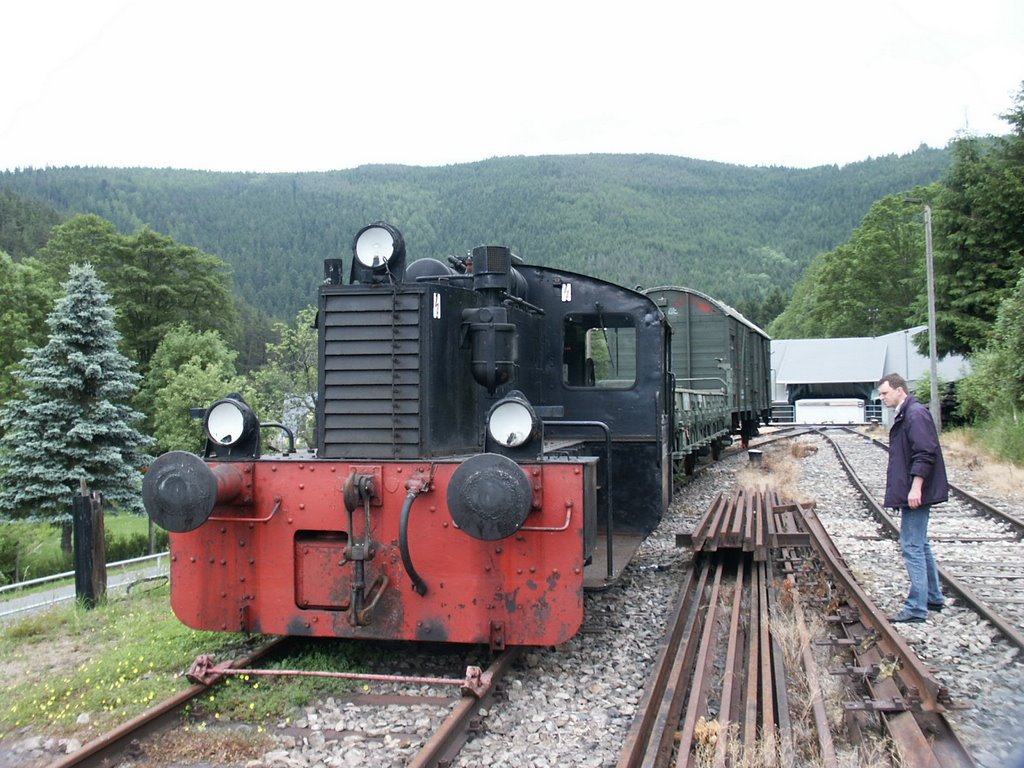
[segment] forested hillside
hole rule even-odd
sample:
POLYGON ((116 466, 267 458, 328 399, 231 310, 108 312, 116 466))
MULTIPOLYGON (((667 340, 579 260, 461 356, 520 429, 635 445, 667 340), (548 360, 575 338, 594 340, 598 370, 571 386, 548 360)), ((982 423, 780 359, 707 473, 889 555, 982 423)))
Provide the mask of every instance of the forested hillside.
POLYGON ((289 318, 313 300, 325 257, 349 256, 352 234, 369 221, 385 219, 403 231, 411 258, 460 254, 481 243, 506 244, 526 260, 600 275, 626 285, 682 284, 710 293, 756 316, 767 296, 779 305, 814 255, 843 243, 877 199, 940 179, 949 168, 949 152, 923 147, 910 155, 878 158, 842 167, 826 166, 812 169, 754 168, 656 155, 597 155, 497 158, 470 164, 441 167, 373 166, 326 173, 254 174, 145 169, 72 168, 0 172, 0 189, 46 202, 66 214, 92 212, 111 221, 126 234, 145 226, 229 261, 240 297, 279 318, 289 318))

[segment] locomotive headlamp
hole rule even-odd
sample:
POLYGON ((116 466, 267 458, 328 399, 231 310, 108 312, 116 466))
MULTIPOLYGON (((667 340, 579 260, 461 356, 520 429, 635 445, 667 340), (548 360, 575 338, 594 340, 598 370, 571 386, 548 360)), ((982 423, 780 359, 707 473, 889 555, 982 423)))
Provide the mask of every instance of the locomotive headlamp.
POLYGON ((406 255, 403 237, 398 230, 383 222, 376 222, 365 227, 358 232, 353 241, 353 261, 351 275, 351 283, 375 283, 400 280, 404 273, 406 255))
POLYGON ((487 426, 490 439, 498 445, 510 448, 518 448, 527 442, 538 430, 539 422, 532 406, 520 392, 514 391, 494 405, 489 413, 487 426))
POLYGON ((229 446, 239 441, 246 429, 247 416, 252 418, 252 412, 240 402, 230 399, 226 399, 217 402, 208 409, 205 419, 205 428, 210 439, 218 445, 229 446))
POLYGON ((232 395, 215 402, 206 411, 204 417, 204 426, 208 439, 207 456, 259 456, 259 422, 251 408, 239 395, 232 395))

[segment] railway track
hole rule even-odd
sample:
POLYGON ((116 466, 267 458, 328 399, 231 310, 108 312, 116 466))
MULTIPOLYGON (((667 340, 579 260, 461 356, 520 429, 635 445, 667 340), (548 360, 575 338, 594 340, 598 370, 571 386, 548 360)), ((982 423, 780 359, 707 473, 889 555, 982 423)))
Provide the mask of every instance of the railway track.
POLYGON ((430 692, 391 694, 359 697, 363 706, 380 707, 405 707, 430 706, 444 712, 432 734, 412 756, 395 757, 395 762, 414 768, 433 768, 450 765, 479 722, 479 711, 490 703, 497 688, 518 657, 521 649, 508 649, 497 656, 486 670, 469 666, 463 679, 359 673, 273 669, 256 669, 252 665, 290 642, 298 642, 293 638, 276 638, 240 659, 215 664, 209 657, 200 656, 188 674, 193 685, 84 745, 81 749, 53 763, 51 768, 109 768, 127 760, 129 764, 136 764, 139 758, 156 752, 145 741, 158 734, 167 734, 181 727, 186 704, 208 693, 230 676, 262 677, 305 676, 394 683, 408 686, 459 687, 462 697, 438 696, 430 692))
MULTIPOLYGON (((947 586, 947 607, 941 613, 932 612, 924 624, 898 625, 898 631, 949 688, 952 698, 963 708, 946 713, 980 767, 995 768, 1018 764, 1024 756, 1024 741, 1018 725, 1024 718, 1024 655, 1008 636, 963 598, 947 586)), ((765 451, 766 456, 775 451, 799 455, 800 475, 797 492, 815 500, 819 517, 861 585, 879 607, 890 615, 901 608, 908 586, 897 537, 877 515, 874 506, 864 498, 864 491, 877 502, 882 498, 887 457, 884 451, 863 436, 844 429, 827 429, 827 434, 834 439, 860 480, 863 491, 852 482, 842 482, 839 457, 822 434, 804 435, 765 451)), ((1020 552, 1021 543, 1005 522, 996 523, 979 508, 966 505, 958 495, 934 509, 929 532, 938 563, 949 571, 957 563, 1017 562, 1014 552, 1020 552)), ((1016 602, 991 600, 990 604, 1016 630, 1022 629, 1018 619, 1013 618, 1016 602)), ((1014 516, 1020 516, 1013 500, 992 494, 987 500, 1014 516)), ((995 596, 1012 594, 1008 588, 1016 579, 1008 578, 996 581, 995 596)), ((972 567, 951 574, 955 577, 981 576, 984 570, 972 567)), ((1024 574, 1020 565, 1012 565, 1012 573, 1024 574)))
MULTIPOLYGON (((106 768, 113 764, 123 753, 139 750, 140 740, 175 727, 179 724, 181 714, 185 706, 208 691, 210 683, 195 683, 188 688, 156 704, 135 717, 90 741, 74 752, 52 763, 50 768, 70 768, 74 766, 96 766, 106 768)), ((288 638, 277 638, 266 643, 241 658, 225 663, 225 669, 245 670, 286 643, 288 638)))
MULTIPOLYGON (((584 630, 565 647, 530 650, 509 676, 506 691, 483 719, 481 729, 451 761, 452 766, 544 764, 583 766, 613 766, 643 696, 647 671, 660 651, 653 644, 663 630, 675 592, 686 578, 691 556, 676 546, 676 533, 693 528, 701 512, 711 506, 715 489, 734 486, 737 467, 750 468, 746 453, 713 465, 681 494, 672 518, 644 543, 621 586, 588 596, 584 630)), ((271 725, 277 743, 259 764, 272 767, 275 755, 285 755, 293 765, 316 765, 318 754, 346 760, 361 753, 364 766, 407 764, 455 704, 455 698, 435 686, 419 686, 405 693, 395 685, 376 684, 351 702, 315 701, 288 726, 271 725), (404 745, 397 758, 394 748, 399 739, 404 745)), ((952 701, 972 705, 970 710, 945 712, 985 768, 1009 765, 1021 740, 1015 729, 1022 709, 1005 705, 1023 689, 1005 655, 992 657, 989 678, 963 669, 964 660, 987 658, 986 651, 1005 648, 1002 640, 992 640, 992 648, 949 650, 932 644, 933 636, 983 632, 984 625, 959 602, 925 625, 898 628, 902 636, 933 669, 939 686, 948 685, 952 701), (1006 686, 1003 700, 988 705, 989 687, 1006 686)), ((764 449, 766 464, 772 450, 789 451, 789 442, 806 441, 822 449, 803 460, 811 493, 818 501, 817 512, 860 581, 866 574, 903 571, 896 545, 878 532, 878 525, 846 487, 836 459, 819 436, 802 434, 768 445, 761 441, 751 447, 764 449), (893 564, 882 567, 879 561, 886 546, 893 551, 893 564), (851 536, 842 531, 844 525, 853 525, 851 536)), ((828 604, 829 589, 816 580, 801 584, 799 578, 811 579, 804 544, 790 540, 790 559, 772 557, 773 574, 765 577, 769 612, 780 603, 789 612, 788 594, 776 586, 790 571, 809 604, 803 604, 809 651, 822 687, 836 678, 815 641, 826 638, 846 654, 871 633, 870 623, 851 622, 852 637, 839 631, 853 613, 831 609, 833 632, 821 632, 814 619, 828 604)), ((726 658, 714 651, 704 711, 694 710, 693 737, 701 746, 712 738, 712 714, 723 706, 717 662, 726 658)), ((887 697, 865 690, 862 695, 849 697, 848 719, 857 719, 869 750, 879 712, 864 706, 864 697, 877 702, 887 697)), ((890 612, 903 587, 868 579, 867 590, 875 603, 890 612)), ((884 661, 848 656, 843 675, 859 683, 884 661)), ((737 592, 726 560, 719 591, 725 601, 737 592)), ((726 601, 718 610, 717 627, 728 627, 735 603, 726 601)), ((413 672, 428 656, 416 653, 400 671, 413 672)), ((757 581, 749 564, 742 574, 744 593, 757 581)), ((802 691, 789 697, 790 704, 805 705, 812 699, 802 691)), ((725 738, 735 755, 744 737, 738 730, 736 739, 725 738)), ((807 739, 798 735, 792 740, 796 748, 807 749, 807 739)), ((731 693, 733 705, 749 699, 741 692, 731 693)), ((885 455, 862 438, 854 439, 873 451, 885 455)), ((749 613, 742 611, 739 624, 749 624, 749 613)), ((820 730, 814 728, 813 743, 818 744, 820 730)), ((782 766, 783 738, 777 745, 782 766)), ((831 728, 836 719, 825 712, 831 728)), ((772 699, 776 717, 782 711, 772 699)), ((744 676, 733 670, 732 681, 744 676)), ((839 752, 849 745, 835 744, 839 752)))
MULTIPOLYGON (((959 487, 951 486, 952 494, 949 502, 937 507, 931 516, 929 538, 936 556, 940 576, 947 590, 960 598, 964 604, 998 629, 1003 636, 1018 649, 1024 650, 1024 541, 1024 520, 1012 512, 982 501, 959 487)), ((821 433, 834 449, 850 479, 860 490, 874 517, 898 540, 899 520, 881 506, 878 500, 883 496, 887 446, 848 430, 829 430, 821 433), (866 443, 877 450, 860 450, 866 443)))
POLYGON ((851 679, 846 709, 851 741, 864 747, 863 730, 870 717, 878 717, 905 766, 974 766, 972 759, 943 715, 950 702, 947 689, 935 679, 858 585, 810 507, 782 502, 774 493, 744 491, 716 498, 691 536, 683 537, 699 554, 680 591, 640 709, 628 734, 618 764, 619 768, 722 765, 790 766, 796 763, 838 767, 839 763, 821 685, 826 673, 813 654, 805 610, 824 611, 844 635, 831 641, 851 655, 846 668, 851 679), (813 739, 802 738, 797 722, 803 717, 813 724, 813 739))

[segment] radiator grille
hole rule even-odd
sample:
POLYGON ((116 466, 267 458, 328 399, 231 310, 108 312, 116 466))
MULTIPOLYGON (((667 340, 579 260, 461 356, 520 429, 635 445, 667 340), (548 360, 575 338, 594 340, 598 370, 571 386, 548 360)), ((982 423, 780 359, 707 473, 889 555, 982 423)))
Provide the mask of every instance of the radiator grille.
POLYGON ((325 296, 323 329, 321 341, 323 388, 323 442, 320 455, 326 458, 414 458, 420 453, 421 425, 420 293, 375 292, 371 293, 325 296))

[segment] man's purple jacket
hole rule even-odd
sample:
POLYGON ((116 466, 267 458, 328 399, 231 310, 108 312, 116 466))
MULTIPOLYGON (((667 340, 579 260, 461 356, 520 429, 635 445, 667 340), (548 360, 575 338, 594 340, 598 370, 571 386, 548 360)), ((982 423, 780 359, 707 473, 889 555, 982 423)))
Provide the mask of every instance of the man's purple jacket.
POLYGON ((908 396, 899 410, 891 428, 889 438, 889 453, 886 488, 883 507, 892 508, 907 507, 913 476, 922 476, 924 480, 922 491, 922 505, 928 505, 948 500, 948 481, 937 432, 929 410, 912 396, 908 396))

